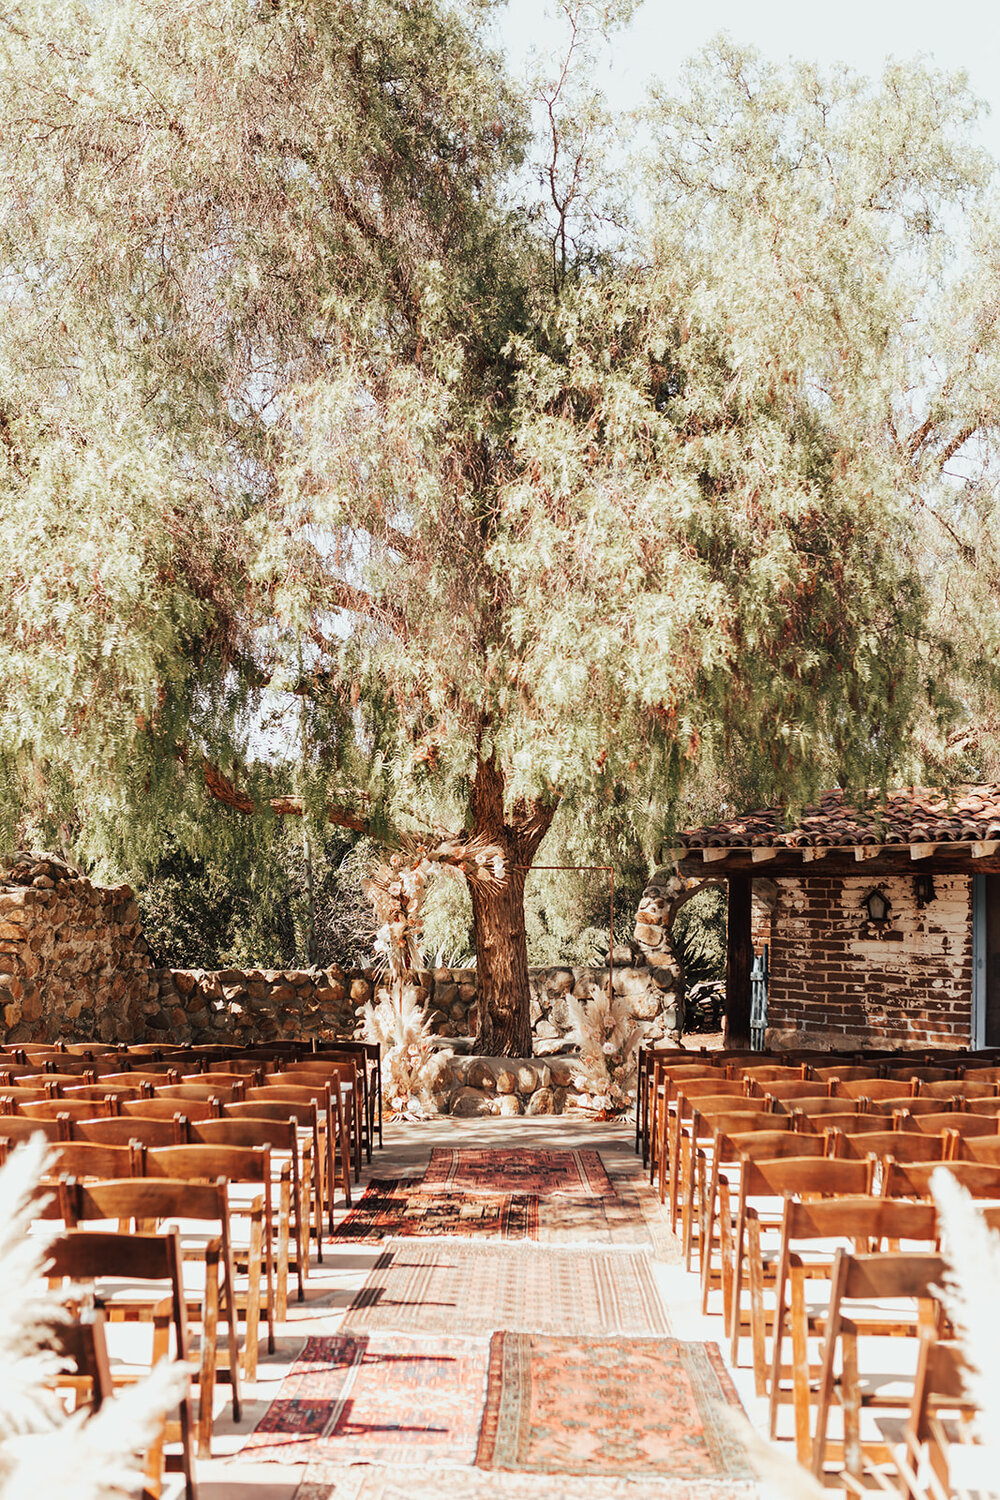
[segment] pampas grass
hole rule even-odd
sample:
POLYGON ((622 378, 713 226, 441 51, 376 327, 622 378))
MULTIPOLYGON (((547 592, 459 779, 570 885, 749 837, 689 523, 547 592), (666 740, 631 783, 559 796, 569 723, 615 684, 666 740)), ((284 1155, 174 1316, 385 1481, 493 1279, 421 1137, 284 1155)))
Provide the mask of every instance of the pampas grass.
POLYGON ((430 1023, 426 1010, 401 983, 396 993, 387 991, 376 1001, 365 1006, 362 1013, 363 1039, 381 1044, 382 1089, 392 1116, 396 1118, 427 1118, 438 1112, 433 1096, 433 1089, 442 1065, 453 1055, 450 1049, 435 1049, 430 1040, 430 1023))
POLYGON ((49 1243, 61 1231, 41 1222, 32 1233, 33 1220, 43 1202, 37 1192, 49 1149, 40 1134, 11 1154, 0 1173, 0 1500, 113 1500, 139 1492, 144 1484, 140 1461, 165 1413, 179 1402, 188 1375, 183 1366, 162 1362, 150 1376, 105 1403, 92 1418, 84 1411, 69 1416, 49 1383, 66 1365, 48 1346, 51 1325, 67 1320, 62 1293, 47 1290, 43 1276, 49 1243))
POLYGON ((571 995, 565 996, 571 1027, 567 1038, 580 1048, 580 1079, 591 1107, 606 1115, 623 1112, 631 1104, 636 1082, 636 1049, 641 1032, 625 1000, 595 985, 590 1001, 583 1001, 571 995))
POLYGON ((966 1378, 968 1393, 978 1408, 976 1427, 981 1440, 994 1450, 995 1468, 1000 1483, 1000 1235, 991 1230, 966 1189, 943 1167, 932 1174, 932 1192, 941 1217, 943 1249, 951 1268, 941 1292, 947 1314, 959 1332, 968 1366, 966 1378))

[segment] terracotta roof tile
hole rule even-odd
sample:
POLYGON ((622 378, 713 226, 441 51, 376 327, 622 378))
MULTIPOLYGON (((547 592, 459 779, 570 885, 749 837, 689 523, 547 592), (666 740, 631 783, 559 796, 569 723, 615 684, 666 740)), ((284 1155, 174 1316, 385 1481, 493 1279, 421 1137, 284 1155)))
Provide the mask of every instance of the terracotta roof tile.
POLYGON ((845 801, 843 791, 822 792, 817 804, 806 808, 798 824, 788 825, 779 809, 765 809, 746 813, 738 818, 679 833, 680 844, 689 849, 712 847, 818 847, 947 842, 1000 839, 1000 782, 956 789, 951 795, 926 787, 891 790, 884 802, 873 792, 861 809, 845 801))

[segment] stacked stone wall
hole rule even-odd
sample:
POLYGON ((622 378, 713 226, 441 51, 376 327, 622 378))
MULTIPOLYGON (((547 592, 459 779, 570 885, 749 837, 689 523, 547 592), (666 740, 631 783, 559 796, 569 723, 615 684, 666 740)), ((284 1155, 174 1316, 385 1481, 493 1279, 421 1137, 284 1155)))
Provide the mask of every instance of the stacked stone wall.
POLYGON ((99 888, 51 854, 21 854, 5 858, 0 875, 0 1007, 6 1041, 98 1040, 103 1042, 144 1038, 149 1017, 161 1014, 160 986, 142 935, 139 911, 130 887, 99 888))

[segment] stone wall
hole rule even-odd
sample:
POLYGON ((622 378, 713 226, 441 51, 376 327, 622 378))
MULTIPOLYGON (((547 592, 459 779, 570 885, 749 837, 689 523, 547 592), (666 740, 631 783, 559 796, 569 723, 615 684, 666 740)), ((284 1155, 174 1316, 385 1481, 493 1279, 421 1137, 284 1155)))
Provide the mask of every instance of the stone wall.
MULTIPOLYGON (((161 1014, 150 1021, 151 1029, 165 1028, 184 1040, 267 1041, 287 1036, 327 1038, 353 1036, 364 1005, 380 992, 375 970, 347 971, 335 966, 324 970, 288 971, 257 969, 213 971, 165 970, 160 973, 161 1014)), ((531 1016, 537 1055, 546 1056, 565 1047, 570 1024, 567 995, 586 1000, 608 983, 608 968, 563 967, 531 969, 531 1016)), ((405 980, 405 990, 428 1009, 433 1033, 447 1040, 475 1036, 477 1017, 476 970, 441 968, 411 973, 405 980)), ((648 968, 634 962, 619 964, 614 971, 614 991, 623 997, 651 1040, 663 1036, 662 994, 648 968)))
POLYGON ((767 1045, 860 1045, 892 1048, 904 1045, 970 1045, 972 1016, 971 876, 934 874, 934 898, 922 907, 917 903, 913 877, 787 877, 778 879, 771 934, 767 1045), (890 919, 884 927, 869 924, 863 902, 875 884, 890 898, 890 919))
MULTIPOLYGON (((254 1043, 293 1037, 328 1039, 355 1035, 363 1006, 379 992, 376 971, 237 969, 219 971, 155 969, 143 938, 138 908, 130 887, 99 888, 52 854, 19 854, 0 863, 0 1002, 4 1041, 142 1041, 254 1043)), ((568 995, 586 999, 608 984, 607 968, 562 967, 531 970, 531 1014, 538 1055, 551 1055, 568 1049, 568 995)), ((427 1005, 434 1033, 450 1044, 476 1035, 476 970, 440 968, 410 974, 405 984, 415 999, 427 1005)), ((652 972, 625 949, 614 971, 614 986, 652 1039, 664 1035, 663 994, 652 972)))
POLYGON ((51 854, 22 854, 6 857, 0 870, 0 1004, 6 1041, 129 1040, 144 1037, 148 1018, 161 1013, 159 985, 142 934, 138 908, 129 887, 98 888, 51 854))

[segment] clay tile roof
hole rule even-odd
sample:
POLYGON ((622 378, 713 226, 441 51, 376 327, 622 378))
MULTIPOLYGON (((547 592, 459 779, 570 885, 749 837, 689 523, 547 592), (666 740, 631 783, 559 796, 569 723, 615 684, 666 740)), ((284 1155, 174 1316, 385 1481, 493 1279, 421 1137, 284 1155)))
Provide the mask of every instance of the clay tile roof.
POLYGON ((961 787, 950 794, 932 789, 910 788, 892 790, 883 801, 877 793, 870 793, 860 808, 846 801, 842 791, 822 792, 817 804, 806 808, 797 824, 789 826, 779 809, 767 809, 746 813, 738 818, 679 833, 679 842, 684 848, 768 846, 783 847, 931 843, 1000 839, 1000 783, 961 787))

